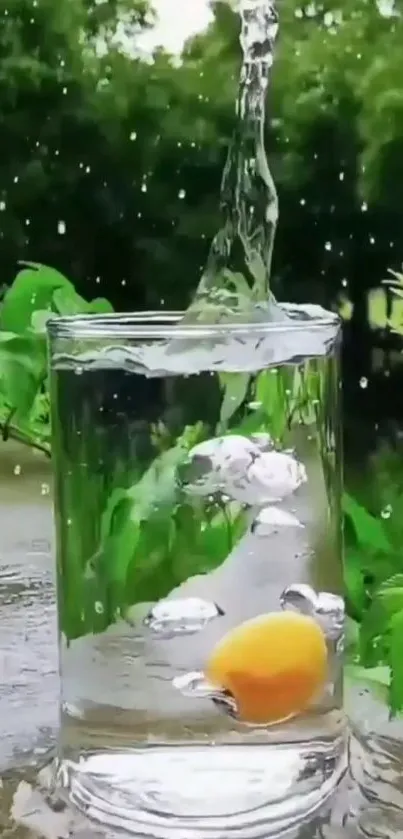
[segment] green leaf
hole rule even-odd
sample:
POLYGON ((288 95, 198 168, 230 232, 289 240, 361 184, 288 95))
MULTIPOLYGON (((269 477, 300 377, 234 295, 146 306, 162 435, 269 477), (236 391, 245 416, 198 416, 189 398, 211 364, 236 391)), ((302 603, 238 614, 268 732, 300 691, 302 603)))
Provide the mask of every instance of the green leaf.
POLYGON ((113 313, 114 310, 112 304, 105 298, 96 298, 88 304, 87 312, 95 314, 102 314, 113 313))
POLYGON ((43 265, 32 263, 24 263, 26 267, 18 273, 12 285, 6 292, 0 311, 0 329, 20 334, 30 328, 33 313, 38 310, 52 311, 52 300, 54 292, 58 289, 64 288, 74 292, 74 287, 70 281, 55 269, 43 265))
POLYGON ((287 418, 287 408, 282 387, 281 386, 280 376, 277 369, 265 371, 259 374, 257 381, 255 399, 257 403, 261 403, 263 409, 267 417, 267 426, 269 431, 274 438, 280 439, 283 435, 285 430, 287 418))
POLYGON ((391 677, 389 697, 390 707, 393 715, 403 711, 403 609, 394 615, 390 622, 389 635, 389 663, 391 671, 391 677))
POLYGON ((387 659, 389 646, 389 632, 392 620, 396 614, 403 610, 403 573, 394 576, 382 584, 375 593, 371 605, 364 615, 360 633, 360 657, 364 666, 369 667, 384 663, 387 659))
POLYGON ((225 428, 234 414, 241 405, 246 397, 250 380, 250 374, 234 373, 221 373, 218 378, 223 391, 223 400, 221 405, 220 422, 225 428))
POLYGON ((86 313, 88 306, 87 301, 77 293, 73 287, 71 288, 59 288, 52 294, 52 304, 57 313, 62 316, 69 316, 86 313))
POLYGON ((364 580, 365 572, 362 555, 356 551, 347 551, 344 571, 344 579, 349 613, 359 621, 362 617, 363 613, 369 604, 369 599, 364 580))
POLYGON ((388 553, 392 551, 392 547, 386 535, 383 523, 377 518, 373 516, 349 494, 346 492, 343 496, 343 510, 345 515, 349 518, 354 529, 356 538, 359 545, 370 550, 388 553))
POLYGON ((1 340, 2 334, 0 332, 0 384, 1 390, 10 410, 14 410, 16 419, 25 419, 33 405, 39 388, 46 374, 46 348, 42 339, 38 336, 15 336, 11 338, 7 336, 5 340, 1 340))

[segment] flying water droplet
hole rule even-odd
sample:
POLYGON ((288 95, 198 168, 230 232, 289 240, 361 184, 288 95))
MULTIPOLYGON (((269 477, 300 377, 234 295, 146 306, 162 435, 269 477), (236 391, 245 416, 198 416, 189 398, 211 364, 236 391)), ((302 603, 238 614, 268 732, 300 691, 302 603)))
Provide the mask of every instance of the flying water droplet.
POLYGON ((215 603, 195 597, 182 599, 161 601, 152 608, 144 619, 144 625, 161 637, 168 638, 178 635, 189 635, 202 631, 208 623, 224 614, 223 610, 215 603))
POLYGON ((389 519, 391 517, 393 510, 391 504, 387 504, 382 510, 381 513, 381 517, 385 520, 389 519))
POLYGON ((251 529, 253 534, 260 538, 264 538, 272 535, 276 533, 284 527, 293 527, 302 528, 303 524, 292 514, 287 511, 281 509, 273 506, 267 506, 261 510, 253 521, 251 529))
POLYGON ((362 389, 366 389, 368 386, 368 380, 365 376, 361 377, 359 384, 362 389))
POLYGON ((60 235, 64 235, 66 232, 66 224, 63 220, 59 220, 57 226, 57 230, 60 235))
POLYGON ((103 614, 104 612, 104 608, 102 602, 98 601, 96 601, 94 606, 95 612, 99 615, 103 614))

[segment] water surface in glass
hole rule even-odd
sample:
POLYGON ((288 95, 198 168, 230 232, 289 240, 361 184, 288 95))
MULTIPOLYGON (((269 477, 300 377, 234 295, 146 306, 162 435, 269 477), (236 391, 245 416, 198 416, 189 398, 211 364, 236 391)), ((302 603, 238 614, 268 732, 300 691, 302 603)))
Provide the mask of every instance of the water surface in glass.
POLYGON ((344 609, 342 594, 338 349, 339 321, 321 310, 288 308, 289 323, 211 327, 180 326, 175 316, 64 318, 50 323, 52 411, 62 703, 56 779, 72 801, 102 823, 140 834, 166 838, 174 834, 219 837, 228 831, 237 836, 268 836, 315 809, 331 791, 344 765, 344 719, 342 711, 342 658, 344 609))

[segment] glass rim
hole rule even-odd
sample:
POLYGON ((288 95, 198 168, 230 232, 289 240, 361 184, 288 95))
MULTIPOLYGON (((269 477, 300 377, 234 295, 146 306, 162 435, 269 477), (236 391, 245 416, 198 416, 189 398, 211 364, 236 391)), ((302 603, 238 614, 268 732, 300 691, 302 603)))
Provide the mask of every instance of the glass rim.
POLYGON ((341 325, 340 315, 323 309, 323 316, 297 319, 298 310, 304 311, 304 307, 296 304, 281 304, 282 310, 292 312, 294 316, 287 320, 278 320, 263 322, 225 322, 212 324, 194 323, 181 323, 187 311, 151 311, 123 313, 114 313, 52 316, 46 323, 46 330, 49 338, 92 339, 107 338, 160 339, 176 337, 180 339, 232 335, 260 335, 272 333, 286 333, 310 330, 317 330, 334 328, 336 332, 341 325))

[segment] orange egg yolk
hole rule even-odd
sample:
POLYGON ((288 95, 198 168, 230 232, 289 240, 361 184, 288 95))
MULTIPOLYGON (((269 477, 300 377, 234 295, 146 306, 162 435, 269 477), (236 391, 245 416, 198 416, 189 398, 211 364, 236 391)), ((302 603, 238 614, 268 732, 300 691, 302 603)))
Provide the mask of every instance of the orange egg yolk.
POLYGON ((280 612, 260 616, 241 624, 222 638, 213 651, 205 669, 205 676, 214 686, 229 691, 237 704, 238 720, 253 724, 262 725, 274 724, 293 717, 307 709, 323 688, 328 672, 326 640, 319 625, 310 617, 292 612, 280 612))

